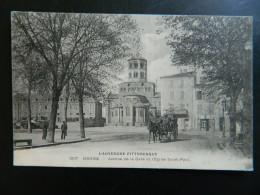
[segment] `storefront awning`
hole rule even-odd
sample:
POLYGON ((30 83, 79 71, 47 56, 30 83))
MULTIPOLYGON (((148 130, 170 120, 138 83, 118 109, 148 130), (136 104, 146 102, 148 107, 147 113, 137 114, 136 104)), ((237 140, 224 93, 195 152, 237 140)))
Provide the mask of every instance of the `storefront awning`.
POLYGON ((187 118, 188 116, 188 110, 186 109, 167 109, 166 112, 166 114, 171 115, 175 117, 182 118, 187 118))

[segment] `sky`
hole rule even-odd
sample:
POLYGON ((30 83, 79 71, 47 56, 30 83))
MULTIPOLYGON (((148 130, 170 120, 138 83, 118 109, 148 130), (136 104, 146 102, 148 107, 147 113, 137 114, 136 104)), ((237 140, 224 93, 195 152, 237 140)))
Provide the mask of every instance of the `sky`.
MULTIPOLYGON (((171 52, 170 48, 166 44, 165 38, 165 34, 157 34, 156 31, 159 28, 156 24, 156 18, 159 15, 131 15, 135 19, 141 30, 141 45, 142 49, 140 53, 142 57, 146 59, 148 64, 147 69, 147 75, 148 81, 156 83, 156 79, 158 86, 158 91, 160 87, 159 82, 160 77, 178 73, 176 72, 176 68, 172 67, 170 58, 171 52)), ((127 68, 119 77, 124 81, 127 81, 127 68)))

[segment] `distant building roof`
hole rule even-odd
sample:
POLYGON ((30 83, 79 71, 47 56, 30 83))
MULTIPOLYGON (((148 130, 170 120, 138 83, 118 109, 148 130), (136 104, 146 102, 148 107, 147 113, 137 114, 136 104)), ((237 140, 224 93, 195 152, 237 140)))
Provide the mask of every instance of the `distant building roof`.
POLYGON ((118 85, 120 86, 124 84, 131 84, 128 86, 138 86, 143 83, 144 85, 145 83, 152 84, 156 84, 154 82, 140 81, 133 82, 131 81, 125 81, 127 82, 123 82, 118 85))
POLYGON ((132 92, 132 93, 125 94, 123 97, 130 96, 145 96, 137 93, 132 92))
POLYGON ((192 71, 190 72, 188 72, 176 74, 162 77, 159 78, 170 78, 185 77, 189 77, 194 76, 194 73, 196 72, 192 71))
POLYGON ((143 60, 148 61, 144 58, 140 57, 133 57, 129 59, 128 58, 128 62, 130 60, 143 60))

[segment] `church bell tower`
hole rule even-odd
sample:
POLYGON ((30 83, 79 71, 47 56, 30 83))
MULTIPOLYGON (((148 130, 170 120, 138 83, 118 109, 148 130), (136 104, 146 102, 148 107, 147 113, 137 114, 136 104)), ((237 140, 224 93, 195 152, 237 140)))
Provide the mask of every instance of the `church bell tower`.
POLYGON ((128 81, 131 82, 146 82, 147 80, 147 60, 143 58, 132 58, 128 60, 128 81))

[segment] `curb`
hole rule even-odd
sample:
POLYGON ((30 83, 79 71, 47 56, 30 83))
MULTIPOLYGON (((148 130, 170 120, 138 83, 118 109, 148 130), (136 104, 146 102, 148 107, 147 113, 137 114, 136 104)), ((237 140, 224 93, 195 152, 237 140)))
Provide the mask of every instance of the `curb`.
POLYGON ((17 150, 30 149, 43 147, 58 146, 56 145, 68 144, 77 143, 91 140, 90 138, 86 138, 88 139, 78 140, 66 142, 57 143, 53 143, 41 145, 32 146, 28 146, 14 147, 14 150, 17 150))

